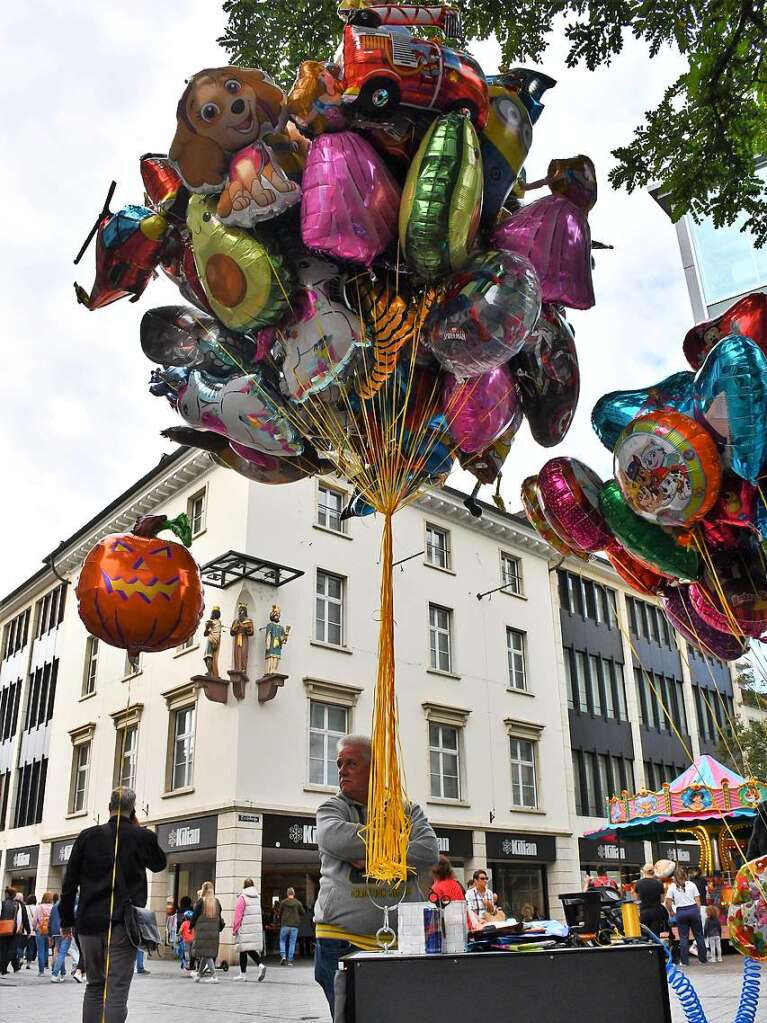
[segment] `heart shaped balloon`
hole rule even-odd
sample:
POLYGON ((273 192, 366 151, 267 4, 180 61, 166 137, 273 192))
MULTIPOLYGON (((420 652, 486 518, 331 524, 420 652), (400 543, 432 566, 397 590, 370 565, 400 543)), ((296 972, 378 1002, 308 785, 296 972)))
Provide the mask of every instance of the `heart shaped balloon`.
POLYGON ((538 478, 538 484, 543 510, 550 525, 567 545, 591 552, 611 547, 614 539, 599 508, 599 496, 603 483, 594 471, 576 459, 562 457, 551 459, 541 468, 538 478))
POLYGON ((687 370, 673 374, 648 388, 610 392, 602 396, 596 403, 592 412, 592 426, 600 440, 608 450, 613 451, 618 437, 634 418, 644 413, 664 408, 670 408, 689 416, 693 415, 693 396, 694 374, 687 370))
POLYGON ((671 626, 684 636, 686 640, 702 653, 715 656, 726 661, 735 661, 744 655, 748 648, 748 642, 727 633, 716 630, 700 617, 692 603, 689 586, 680 586, 669 589, 661 599, 663 610, 671 626))
POLYGON ((710 551, 706 561, 703 581, 690 587, 690 596, 697 613, 714 628, 723 631, 759 638, 767 632, 767 572, 763 565, 756 538, 751 534, 741 532, 742 541, 737 547, 710 551))
POLYGON ((556 306, 544 305, 536 327, 522 349, 510 362, 520 394, 522 409, 530 427, 533 438, 543 447, 551 447, 560 443, 567 433, 576 410, 579 395, 580 377, 573 329, 556 306))
POLYGON ((314 141, 308 155, 302 180, 301 231, 305 245, 339 259, 369 265, 386 247, 397 232, 401 190, 382 159, 367 141, 355 133, 342 132, 322 135, 314 141))
POLYGON ((465 452, 474 453, 484 450, 505 432, 517 413, 519 399, 512 372, 506 364, 484 374, 461 381, 449 373, 445 375, 443 387, 443 406, 450 434, 458 447, 465 452))
POLYGON ((767 294, 760 292, 744 296, 718 317, 695 326, 686 334, 683 344, 684 354, 693 369, 699 369, 713 346, 724 337, 735 334, 747 337, 753 341, 767 354, 767 294))
POLYGON ((562 540, 549 524, 545 515, 539 490, 537 476, 530 476, 524 480, 521 489, 521 498, 526 515, 538 534, 555 550, 562 555, 567 556, 574 555, 588 561, 588 555, 584 552, 572 548, 562 540))
POLYGON ((756 482, 767 459, 767 357, 754 342, 744 336, 732 335, 715 344, 696 377, 694 389, 695 417, 710 430, 721 449, 723 461, 739 476, 751 482, 756 482))

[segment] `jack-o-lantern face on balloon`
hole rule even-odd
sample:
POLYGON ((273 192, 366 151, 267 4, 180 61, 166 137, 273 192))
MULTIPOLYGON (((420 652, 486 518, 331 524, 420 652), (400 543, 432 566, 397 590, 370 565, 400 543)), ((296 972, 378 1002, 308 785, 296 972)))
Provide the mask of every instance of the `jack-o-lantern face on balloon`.
POLYGON ((90 634, 109 644, 125 649, 132 658, 142 651, 157 652, 178 646, 195 633, 204 609, 202 584, 197 563, 183 545, 156 536, 156 531, 169 525, 165 516, 147 516, 134 527, 138 532, 110 534, 97 543, 86 556, 76 590, 79 614, 90 634))

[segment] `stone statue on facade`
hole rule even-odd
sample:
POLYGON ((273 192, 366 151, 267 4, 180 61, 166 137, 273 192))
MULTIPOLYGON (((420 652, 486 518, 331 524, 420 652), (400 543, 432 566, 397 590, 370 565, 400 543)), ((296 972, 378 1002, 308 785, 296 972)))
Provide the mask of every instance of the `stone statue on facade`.
POLYGON ((205 623, 203 636, 206 640, 203 658, 205 663, 207 675, 216 678, 220 677, 218 660, 222 635, 221 612, 219 606, 213 606, 210 617, 205 623))
POLYGON ((283 685, 288 676, 279 671, 281 656, 284 648, 288 641, 290 632, 290 626, 285 627, 280 624, 281 612, 277 605, 272 605, 268 623, 265 627, 265 674, 257 680, 258 698, 260 703, 268 702, 274 698, 278 689, 283 685))
POLYGON ((232 690, 238 699, 244 698, 245 692, 245 686, 248 681, 247 669, 248 665, 249 643, 255 631, 253 621, 248 617, 247 606, 243 603, 239 603, 237 615, 230 628, 230 634, 233 638, 233 665, 228 673, 232 683, 232 690))

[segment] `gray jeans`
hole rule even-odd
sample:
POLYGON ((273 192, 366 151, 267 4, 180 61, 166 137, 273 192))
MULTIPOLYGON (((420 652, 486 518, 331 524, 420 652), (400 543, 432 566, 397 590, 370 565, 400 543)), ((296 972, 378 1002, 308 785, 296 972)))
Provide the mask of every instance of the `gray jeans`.
POLYGON ((107 934, 93 935, 79 935, 79 940, 86 967, 87 983, 83 1004, 83 1023, 102 1023, 102 1009, 104 1010, 103 1023, 125 1023, 127 1016, 127 1004, 130 985, 132 980, 137 950, 129 941, 124 925, 114 924, 112 928, 108 972, 105 980, 107 953, 107 934), (106 986, 106 1004, 103 1003, 106 986))

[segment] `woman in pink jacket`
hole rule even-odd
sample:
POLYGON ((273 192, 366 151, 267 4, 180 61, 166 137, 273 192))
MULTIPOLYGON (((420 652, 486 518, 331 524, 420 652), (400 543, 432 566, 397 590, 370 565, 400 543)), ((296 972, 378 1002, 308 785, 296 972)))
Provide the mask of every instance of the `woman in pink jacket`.
POLYGON ((49 921, 53 903, 53 897, 51 892, 47 890, 42 897, 40 904, 36 905, 32 916, 31 925, 36 939, 39 976, 43 977, 48 963, 49 935, 49 921))
POLYGON ((239 950, 240 973, 232 979, 245 981, 248 956, 258 967, 258 981, 263 981, 266 974, 266 965, 260 960, 263 949, 263 937, 262 914, 259 894, 251 878, 243 881, 243 889, 236 903, 232 927, 233 935, 237 938, 239 950))

